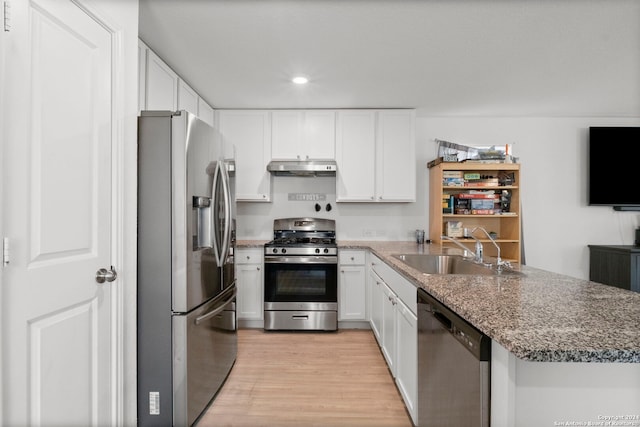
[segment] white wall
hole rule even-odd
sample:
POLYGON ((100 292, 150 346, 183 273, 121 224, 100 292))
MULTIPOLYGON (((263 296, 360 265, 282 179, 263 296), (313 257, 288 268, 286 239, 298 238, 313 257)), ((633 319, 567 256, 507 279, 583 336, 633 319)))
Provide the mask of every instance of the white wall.
MULTIPOLYGON (((640 126, 640 118, 558 118, 416 117, 417 202, 403 204, 335 203, 335 178, 307 178, 273 177, 273 203, 240 203, 238 209, 238 235, 240 239, 270 239, 273 219, 278 217, 315 216, 337 219, 338 240, 411 240, 416 228, 428 228, 428 170, 425 164, 437 156, 435 138, 471 145, 514 144, 514 153, 522 163, 521 181, 524 252, 526 263, 531 266, 580 278, 588 278, 588 244, 632 245, 634 240, 634 229, 640 225, 640 213, 614 211, 608 207, 590 207, 586 201, 586 160, 587 132, 589 126, 640 126), (322 211, 317 213, 313 210, 314 202, 289 202, 286 197, 290 193, 322 193, 328 195, 322 211), (335 208, 330 213, 323 210, 327 201, 335 208)), ((617 155, 613 146, 611 155, 617 155)))

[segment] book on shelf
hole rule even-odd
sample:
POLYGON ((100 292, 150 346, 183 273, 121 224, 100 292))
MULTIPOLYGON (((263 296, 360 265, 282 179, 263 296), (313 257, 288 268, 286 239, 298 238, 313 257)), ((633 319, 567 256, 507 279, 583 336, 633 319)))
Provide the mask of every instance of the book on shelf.
POLYGON ((443 178, 443 186, 456 186, 461 187, 465 185, 465 180, 462 178, 443 178))
POLYGON ((441 173, 443 173, 443 178, 464 178, 464 176, 463 171, 453 170, 445 170, 441 173))
POLYGON ((497 209, 471 209, 471 215, 492 215, 499 214, 501 210, 497 209))
POLYGON ((455 208, 454 213, 456 215, 497 215, 502 214, 500 209, 481 209, 459 208, 455 208))
POLYGON ((490 191, 488 192, 479 192, 465 193, 461 193, 457 195, 458 198, 471 199, 499 199, 500 195, 493 192, 494 191, 490 191))
POLYGON ((466 180, 477 180, 481 178, 481 177, 480 173, 474 172, 466 172, 465 174, 464 172, 463 178, 466 180))
POLYGON ((465 181, 464 184, 465 187, 495 187, 499 186, 499 182, 497 178, 491 178, 487 179, 482 179, 470 181, 465 181))
POLYGON ((494 205, 495 205, 494 199, 489 199, 481 198, 479 199, 470 199, 470 205, 472 210, 474 209, 479 210, 494 209, 494 205))

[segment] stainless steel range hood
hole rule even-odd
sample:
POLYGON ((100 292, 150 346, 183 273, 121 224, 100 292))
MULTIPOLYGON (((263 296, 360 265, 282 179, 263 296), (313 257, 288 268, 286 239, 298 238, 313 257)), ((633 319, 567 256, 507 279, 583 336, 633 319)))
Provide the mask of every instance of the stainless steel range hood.
POLYGON ((281 160, 279 161, 271 161, 267 166, 267 170, 272 173, 279 176, 335 176, 337 168, 335 160, 281 160))

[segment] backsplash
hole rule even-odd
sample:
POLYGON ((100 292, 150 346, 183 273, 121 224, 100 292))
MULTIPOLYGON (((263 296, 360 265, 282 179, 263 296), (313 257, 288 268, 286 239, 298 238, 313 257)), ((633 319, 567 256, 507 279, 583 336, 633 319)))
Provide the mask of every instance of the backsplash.
POLYGON ((336 219, 337 240, 413 240, 416 228, 427 229, 426 200, 422 192, 426 189, 422 186, 418 186, 418 201, 414 203, 336 203, 336 177, 288 177, 272 176, 272 199, 271 203, 239 202, 237 208, 238 239, 257 240, 267 240, 272 238, 273 220, 277 218, 294 217, 314 217, 336 219), (316 204, 320 205, 320 210, 316 212, 316 204))

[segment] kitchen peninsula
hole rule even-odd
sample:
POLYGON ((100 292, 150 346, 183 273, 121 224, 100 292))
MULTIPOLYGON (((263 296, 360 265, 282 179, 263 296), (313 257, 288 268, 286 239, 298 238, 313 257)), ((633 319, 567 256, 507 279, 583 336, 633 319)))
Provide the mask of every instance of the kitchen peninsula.
POLYGON ((438 245, 418 245, 412 242, 356 241, 340 241, 340 248, 369 250, 416 286, 428 292, 492 339, 491 382, 491 426, 530 426, 555 425, 568 421, 597 423, 610 416, 624 416, 633 425, 640 425, 640 348, 640 294, 525 266, 516 266, 525 275, 476 276, 470 275, 426 275, 406 265, 392 254, 440 253, 444 250, 438 245))

